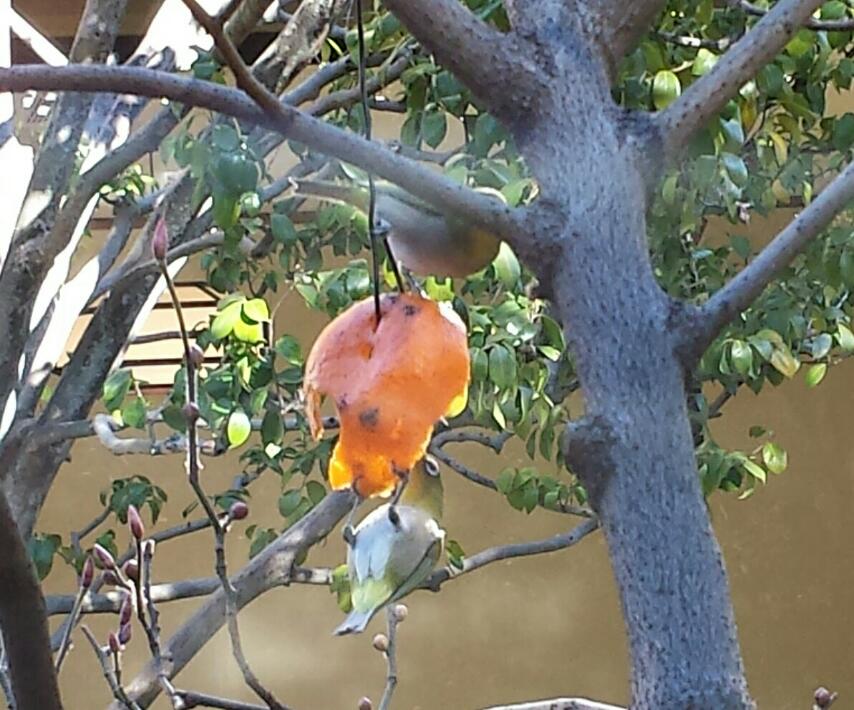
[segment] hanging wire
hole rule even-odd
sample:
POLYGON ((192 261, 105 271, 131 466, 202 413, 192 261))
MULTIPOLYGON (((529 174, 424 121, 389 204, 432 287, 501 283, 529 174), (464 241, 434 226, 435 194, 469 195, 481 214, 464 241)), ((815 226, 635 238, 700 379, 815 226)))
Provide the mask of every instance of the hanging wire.
MULTIPOLYGON (((376 188, 373 176, 369 171, 368 176, 369 202, 368 209, 368 226, 372 265, 373 290, 376 324, 378 325, 381 318, 380 295, 380 276, 377 227, 375 218, 376 206, 376 188)), ((358 70, 361 105, 364 119, 364 135, 367 140, 372 140, 372 123, 367 88, 367 62, 363 15, 362 0, 355 0, 357 16, 357 27, 359 62, 358 70)), ((392 253, 387 237, 383 235, 383 241, 393 272, 399 292, 403 291, 402 280, 397 263, 392 253)))

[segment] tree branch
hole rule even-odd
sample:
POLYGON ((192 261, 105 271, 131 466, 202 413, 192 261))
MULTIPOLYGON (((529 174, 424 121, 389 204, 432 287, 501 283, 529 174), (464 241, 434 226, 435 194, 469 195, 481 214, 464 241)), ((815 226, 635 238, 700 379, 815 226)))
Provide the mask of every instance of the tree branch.
POLYGON ((610 76, 614 77, 621 61, 630 52, 649 29, 653 21, 666 3, 662 0, 643 0, 626 3, 621 0, 595 0, 588 3, 596 17, 596 22, 600 32, 604 29, 603 36, 598 41, 606 56, 610 76))
MULTIPOLYGON (((217 576, 192 579, 184 579, 173 582, 151 585, 151 600, 157 604, 180 600, 207 596, 217 591, 221 585, 217 576)), ((124 597, 123 593, 115 591, 98 594, 87 594, 83 599, 80 609, 81 614, 117 613, 120 609, 124 597)), ((287 583, 327 586, 331 583, 331 571, 323 568, 300 568, 293 569, 287 583)), ((45 602, 48 616, 70 613, 77 595, 64 594, 47 596, 45 602)))
POLYGON ((552 699, 508 705, 492 706, 483 710, 626 710, 624 707, 601 703, 583 698, 554 698, 552 699))
POLYGON ((523 231, 522 211, 515 210, 494 199, 478 193, 415 161, 407 159, 383 146, 309 116, 294 108, 280 104, 276 115, 270 115, 241 91, 201 80, 181 77, 151 69, 133 67, 89 66, 45 67, 39 65, 20 65, 7 69, 0 69, 0 91, 48 90, 93 92, 108 91, 160 97, 208 109, 265 126, 321 152, 370 171, 398 185, 429 203, 493 230, 496 234, 513 242, 518 233, 523 231))
POLYGON ((476 16, 459 0, 432 0, 428 2, 412 2, 408 0, 386 0, 385 4, 423 45, 431 52, 498 117, 508 120, 526 113, 539 96, 547 91, 546 79, 530 57, 532 53, 517 33, 503 34, 476 16))
MULTIPOLYGON (((821 20, 811 18, 806 22, 804 26, 810 29, 821 31, 847 31, 854 30, 854 19, 821 20)), ((762 17, 769 11, 746 0, 729 0, 729 4, 733 5, 741 9, 746 13, 753 16, 762 17)))
POLYGON ((822 0, 779 0, 758 23, 725 53, 710 71, 688 87, 682 95, 655 118, 663 140, 666 154, 672 159, 680 152, 693 136, 737 94, 741 87, 778 53, 810 17, 813 11, 822 4, 822 0))
POLYGON ((433 591, 438 591, 445 582, 452 579, 498 561, 519 557, 541 554, 565 549, 574 545, 599 527, 599 519, 589 519, 581 523, 571 530, 543 540, 510 544, 489 548, 472 556, 463 558, 463 566, 461 570, 451 566, 447 566, 434 572, 422 586, 433 591))
POLYGON ((775 278, 808 243, 817 237, 854 198, 854 161, 821 192, 803 212, 799 215, 739 273, 721 289, 715 293, 705 305, 690 312, 690 319, 680 334, 680 349, 684 362, 693 363, 726 325, 751 304, 771 281, 775 278))

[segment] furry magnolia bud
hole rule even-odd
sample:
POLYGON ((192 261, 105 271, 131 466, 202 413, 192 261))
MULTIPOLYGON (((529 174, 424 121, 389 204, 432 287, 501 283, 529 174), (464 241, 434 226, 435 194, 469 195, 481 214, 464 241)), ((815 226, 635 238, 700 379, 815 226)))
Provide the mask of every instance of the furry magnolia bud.
POLYGON ((388 638, 385 634, 379 633, 373 637, 372 644, 375 650, 383 653, 387 652, 389 646, 389 642, 388 638))
POLYGON ((152 240, 152 249, 155 259, 162 262, 165 261, 168 248, 168 235, 166 223, 164 218, 160 217, 157 222, 154 230, 154 234, 152 240))
POLYGON ((244 519, 248 516, 249 510, 248 506, 245 502, 237 501, 231 505, 228 512, 229 516, 232 520, 240 520, 244 519))
POLYGON ((403 622, 406 618, 408 614, 408 609, 406 605, 402 604, 396 604, 393 608, 392 612, 395 620, 398 624, 399 623, 403 622))
POLYGON ((80 585, 82 589, 87 590, 91 587, 94 577, 94 562, 91 556, 87 555, 82 568, 80 580, 80 585))
POLYGON ((116 566, 115 561, 111 553, 99 544, 95 544, 92 551, 101 567, 108 570, 113 570, 116 566))
POLYGON ((200 413, 199 407, 193 402, 188 402, 183 406, 182 411, 186 421, 190 424, 194 424, 199 419, 200 413))
POLYGON ((133 614, 133 606, 130 595, 126 594, 120 608, 120 626, 123 626, 129 623, 133 614))
POLYGON ((121 646, 125 646, 130 640, 132 635, 131 623, 127 623, 122 625, 119 631, 118 636, 118 641, 121 646))
POLYGON ((358 706, 358 710, 373 710, 373 704, 369 697, 364 697, 359 700, 358 706))
POLYGON ((824 687, 820 687, 815 690, 814 698, 815 702, 815 706, 821 710, 825 710, 831 706, 838 696, 838 694, 829 690, 824 687))
POLYGON ((194 367, 198 369, 202 367, 204 363, 204 352, 198 345, 194 344, 189 347, 189 358, 192 363, 194 367))
POLYGON ((129 505, 127 511, 127 519, 129 528, 131 533, 136 540, 142 540, 145 535, 145 528, 140 513, 134 505, 129 505))
POLYGON ((118 654, 121 649, 121 645, 117 636, 116 633, 111 631, 108 637, 108 644, 110 651, 114 654, 118 654))
POLYGON ((139 577, 139 569, 138 562, 133 559, 129 560, 123 565, 122 570, 125 576, 129 579, 133 581, 138 581, 139 577))

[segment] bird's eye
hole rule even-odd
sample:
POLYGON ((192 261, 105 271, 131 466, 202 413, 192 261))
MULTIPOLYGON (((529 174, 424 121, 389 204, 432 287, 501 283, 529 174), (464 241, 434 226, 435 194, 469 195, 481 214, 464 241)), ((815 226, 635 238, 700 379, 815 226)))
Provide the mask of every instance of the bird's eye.
POLYGON ((424 460, 424 469, 427 474, 433 477, 437 477, 439 474, 439 467, 437 463, 433 458, 428 456, 424 460))

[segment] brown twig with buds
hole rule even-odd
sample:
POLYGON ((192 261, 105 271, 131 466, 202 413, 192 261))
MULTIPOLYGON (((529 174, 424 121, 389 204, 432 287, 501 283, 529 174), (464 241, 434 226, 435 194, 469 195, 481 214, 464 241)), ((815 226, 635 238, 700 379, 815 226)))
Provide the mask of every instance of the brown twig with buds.
POLYGON ((116 673, 120 666, 118 660, 118 640, 112 632, 110 636, 109 653, 102 648, 93 634, 86 625, 82 625, 81 630, 91 645, 101 666, 104 677, 111 690, 114 697, 121 705, 129 710, 141 710, 139 705, 128 697, 120 681, 120 676, 116 673))
POLYGON ((387 666, 387 672, 385 688, 379 706, 379 710, 388 710, 398 681, 397 661, 396 657, 397 637, 397 626, 404 621, 408 613, 408 608, 402 604, 393 604, 386 608, 387 622, 387 635, 377 634, 373 642, 374 648, 382 652, 386 658, 387 666))
MULTIPOLYGON (((251 669, 243 651, 237 618, 237 594, 228 576, 225 555, 225 536, 230 522, 247 517, 248 507, 234 503, 223 520, 214 509, 199 480, 200 465, 197 432, 197 423, 199 416, 196 373, 201 351, 189 342, 189 335, 179 297, 167 267, 168 235, 164 219, 161 217, 156 225, 152 248, 169 292, 178 322, 184 349, 184 360, 186 371, 186 403, 183 410, 187 425, 187 455, 186 464, 189 482, 208 518, 215 537, 215 569, 225 595, 226 618, 233 656, 243 676, 245 682, 267 705, 272 710, 287 710, 261 682, 251 669)), ((197 4, 185 1, 198 21, 200 12, 213 25, 217 25, 197 4)))

